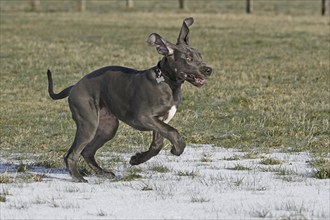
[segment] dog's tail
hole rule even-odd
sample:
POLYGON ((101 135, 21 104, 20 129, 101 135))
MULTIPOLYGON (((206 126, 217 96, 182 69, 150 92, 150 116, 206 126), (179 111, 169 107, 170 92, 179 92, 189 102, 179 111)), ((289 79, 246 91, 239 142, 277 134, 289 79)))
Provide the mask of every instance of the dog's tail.
POLYGON ((53 88, 53 84, 52 75, 50 70, 47 71, 48 81, 48 90, 50 97, 54 100, 62 99, 68 97, 73 86, 70 86, 66 88, 59 93, 54 93, 53 88))

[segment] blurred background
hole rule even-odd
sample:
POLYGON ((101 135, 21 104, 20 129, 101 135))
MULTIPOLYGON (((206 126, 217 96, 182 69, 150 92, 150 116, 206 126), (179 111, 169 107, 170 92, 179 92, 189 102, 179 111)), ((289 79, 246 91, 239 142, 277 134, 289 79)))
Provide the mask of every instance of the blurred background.
POLYGON ((88 11, 102 13, 106 13, 115 12, 119 10, 126 11, 157 12, 185 10, 191 12, 216 13, 250 13, 265 14, 263 13, 278 14, 304 15, 309 14, 321 14, 325 15, 328 7, 329 7, 329 1, 325 0, 1 0, 0 11, 26 11, 55 12, 67 12, 88 11))

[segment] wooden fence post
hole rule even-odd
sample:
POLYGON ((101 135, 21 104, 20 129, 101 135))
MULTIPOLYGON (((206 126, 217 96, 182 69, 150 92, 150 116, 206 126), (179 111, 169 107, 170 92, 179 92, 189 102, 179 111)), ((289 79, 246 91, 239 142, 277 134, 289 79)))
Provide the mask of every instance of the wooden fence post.
MULTIPOLYGON (((321 15, 325 15, 327 10, 326 1, 327 0, 322 0, 321 3, 321 15)), ((329 6, 329 1, 328 4, 329 6)))
POLYGON ((252 11, 252 0, 246 0, 246 13, 251 13, 252 11))
POLYGON ((78 6, 77 4, 78 7, 78 11, 81 12, 85 11, 86 9, 86 1, 84 0, 78 0, 77 2, 78 6))
POLYGON ((134 6, 134 1, 132 0, 126 0, 126 7, 129 8, 133 8, 134 6))
POLYGON ((179 9, 184 10, 188 9, 187 8, 186 0, 179 0, 179 9))
POLYGON ((33 11, 37 11, 39 7, 38 8, 39 4, 39 1, 37 0, 30 0, 30 4, 32 12, 33 11))

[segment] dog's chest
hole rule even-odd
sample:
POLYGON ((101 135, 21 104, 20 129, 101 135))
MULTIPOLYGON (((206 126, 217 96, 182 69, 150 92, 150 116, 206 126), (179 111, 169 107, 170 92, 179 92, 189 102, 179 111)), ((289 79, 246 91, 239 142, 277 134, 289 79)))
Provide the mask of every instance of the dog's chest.
POLYGON ((177 110, 176 106, 174 104, 174 107, 173 105, 167 113, 167 116, 159 118, 162 120, 166 123, 166 124, 170 122, 170 121, 174 116, 177 110))

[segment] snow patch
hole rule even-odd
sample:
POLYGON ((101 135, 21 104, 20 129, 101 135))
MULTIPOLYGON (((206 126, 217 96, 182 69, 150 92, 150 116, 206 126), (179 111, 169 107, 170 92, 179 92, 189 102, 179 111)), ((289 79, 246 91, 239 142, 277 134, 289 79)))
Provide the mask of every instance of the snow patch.
MULTIPOLYGON (((112 180, 91 176, 85 177, 90 183, 73 183, 67 172, 63 169, 47 169, 39 167, 33 167, 28 173, 43 175, 42 181, 29 183, 16 181, 12 183, 1 184, 1 195, 5 195, 6 201, 0 203, 0 219, 227 219, 262 218, 330 219, 330 181, 312 178, 310 174, 314 170, 305 162, 312 158, 308 153, 280 153, 262 154, 263 157, 276 158, 284 162, 278 165, 266 165, 260 164, 261 158, 251 159, 243 158, 246 153, 233 149, 226 149, 209 145, 193 145, 187 147, 184 153, 179 157, 173 156, 167 151, 162 151, 158 156, 139 166, 136 172, 143 177, 132 181, 112 180), (155 168, 160 166, 168 168, 158 172, 155 168), (238 165, 248 169, 244 170, 233 169, 238 165), (283 175, 279 175, 276 170, 288 171, 283 175)), ((102 160, 111 164, 114 172, 119 176, 125 176, 131 167, 127 162, 131 155, 109 152, 102 154, 102 160), (125 159, 113 162, 105 160, 114 156, 125 159)), ((10 176, 16 178, 20 175, 15 168, 18 163, 7 161, 1 157, 0 162, 0 174, 6 173, 10 176)))

